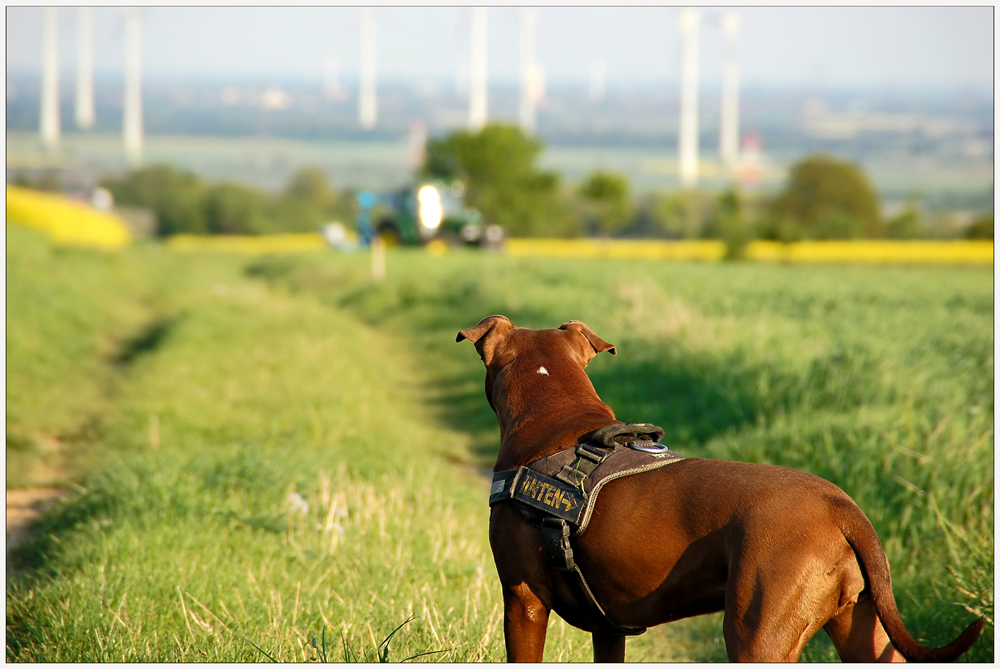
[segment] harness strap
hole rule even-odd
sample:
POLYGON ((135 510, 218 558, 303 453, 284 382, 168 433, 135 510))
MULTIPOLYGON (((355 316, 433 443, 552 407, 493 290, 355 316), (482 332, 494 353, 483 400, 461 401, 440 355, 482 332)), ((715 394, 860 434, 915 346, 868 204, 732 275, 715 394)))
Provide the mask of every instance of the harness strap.
POLYGON ((570 540, 571 531, 566 520, 559 518, 545 517, 542 521, 541 529, 543 538, 543 554, 546 560, 558 570, 566 574, 579 599, 589 611, 592 617, 605 632, 626 635, 640 635, 647 631, 645 627, 637 628, 619 625, 609 618, 592 592, 581 570, 575 562, 570 540))
POLYGON ((576 447, 576 458, 570 465, 566 465, 554 478, 582 491, 584 480, 593 473, 597 466, 607 458, 614 449, 590 444, 581 444, 576 447))
POLYGON ((587 499, 583 492, 570 487, 561 482, 525 467, 514 470, 510 470, 494 473, 489 502, 491 506, 499 502, 512 499, 556 518, 563 519, 577 525, 584 513, 587 499))
MULTIPOLYGON (((653 444, 666 450, 657 443, 664 433, 661 428, 649 424, 628 425, 616 424, 595 432, 590 442, 577 445, 572 454, 565 452, 537 461, 532 466, 550 459, 555 465, 573 456, 572 462, 547 475, 528 467, 494 472, 489 499, 489 506, 512 499, 541 513, 542 553, 547 563, 565 575, 577 598, 584 606, 601 631, 613 634, 636 635, 644 633, 647 629, 619 625, 609 618, 593 593, 575 560, 570 538, 583 533, 587 526, 598 494, 604 483, 625 476, 661 467, 683 458, 675 453, 658 454, 642 464, 637 463, 622 471, 606 473, 598 478, 588 494, 583 485, 599 466, 613 454, 624 449, 620 441, 626 441, 630 447, 653 444)), ((540 524, 537 515, 533 522, 540 524)))
POLYGON ((583 492, 554 479, 522 466, 516 470, 507 470, 494 473, 489 500, 490 506, 508 500, 516 501, 542 512, 541 525, 543 558, 557 570, 565 574, 578 599, 588 610, 591 617, 604 632, 615 634, 637 635, 645 632, 647 628, 634 628, 618 625, 608 617, 594 595, 575 560, 570 538, 572 534, 570 523, 577 527, 584 513, 587 499, 583 492))

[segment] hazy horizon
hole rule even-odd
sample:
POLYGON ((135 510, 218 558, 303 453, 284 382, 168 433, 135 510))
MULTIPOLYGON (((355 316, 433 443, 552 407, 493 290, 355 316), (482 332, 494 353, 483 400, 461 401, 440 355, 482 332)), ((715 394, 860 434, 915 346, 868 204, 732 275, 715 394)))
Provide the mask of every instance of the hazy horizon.
MULTIPOLYGON (((718 20, 723 11, 733 11, 740 17, 740 77, 743 87, 898 88, 993 87, 993 7, 882 7, 770 7, 700 8, 700 83, 711 87, 721 76, 723 44, 718 20)), ((354 83, 358 69, 358 9, 353 7, 143 7, 143 72, 151 80, 251 80, 265 85, 286 81, 319 82, 329 75, 331 61, 342 85, 354 83)), ((549 86, 585 85, 596 60, 605 63, 607 86, 672 84, 679 78, 680 60, 676 8, 652 7, 537 7, 537 61, 544 69, 549 86)), ((420 82, 460 86, 469 59, 468 10, 462 7, 391 7, 378 9, 378 80, 383 83, 420 82)), ((515 84, 519 77, 519 7, 493 7, 488 10, 488 75, 491 85, 515 84)), ((41 72, 41 7, 7 7, 7 74, 22 77, 41 72)), ((123 28, 120 8, 95 7, 93 13, 95 70, 105 77, 123 71, 123 28)), ((59 7, 60 66, 68 85, 73 78, 76 49, 76 8, 59 7)))

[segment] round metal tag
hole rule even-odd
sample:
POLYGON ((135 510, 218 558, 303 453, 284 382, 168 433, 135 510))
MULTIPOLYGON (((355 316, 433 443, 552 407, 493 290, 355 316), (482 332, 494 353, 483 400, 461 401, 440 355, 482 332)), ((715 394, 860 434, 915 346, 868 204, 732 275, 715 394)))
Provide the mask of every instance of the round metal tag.
POLYGON ((629 442, 626 447, 639 451, 656 454, 661 454, 669 451, 668 447, 659 443, 649 446, 644 445, 634 442, 629 442))

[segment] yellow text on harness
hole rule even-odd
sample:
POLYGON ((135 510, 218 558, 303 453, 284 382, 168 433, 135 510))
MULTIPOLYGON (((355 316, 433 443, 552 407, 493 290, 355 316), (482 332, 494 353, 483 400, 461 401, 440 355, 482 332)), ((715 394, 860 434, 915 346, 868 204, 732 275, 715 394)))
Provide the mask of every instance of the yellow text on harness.
POLYGON ((525 468, 521 472, 516 483, 512 498, 561 518, 575 522, 579 516, 584 500, 579 492, 568 487, 555 480, 525 468))

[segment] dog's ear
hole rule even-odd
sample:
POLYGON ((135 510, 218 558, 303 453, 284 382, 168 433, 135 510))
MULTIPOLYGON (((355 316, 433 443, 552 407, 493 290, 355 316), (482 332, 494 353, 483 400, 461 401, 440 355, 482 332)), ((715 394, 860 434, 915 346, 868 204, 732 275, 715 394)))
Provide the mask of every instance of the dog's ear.
POLYGON ((472 341, 485 364, 489 365, 492 359, 492 355, 498 342, 502 340, 515 326, 505 315, 492 315, 484 319, 471 328, 459 331, 456 338, 456 342, 460 342, 466 339, 472 341))
POLYGON ((456 342, 460 342, 466 339, 470 340, 475 344, 488 332, 500 323, 506 324, 510 330, 514 326, 507 317, 502 315, 493 315, 483 319, 479 323, 472 327, 459 331, 456 338, 456 342))
POLYGON ((594 349, 595 353, 609 352, 613 355, 617 354, 615 346, 604 340, 591 330, 589 326, 577 320, 572 320, 560 326, 560 329, 578 332, 586 338, 594 349))

